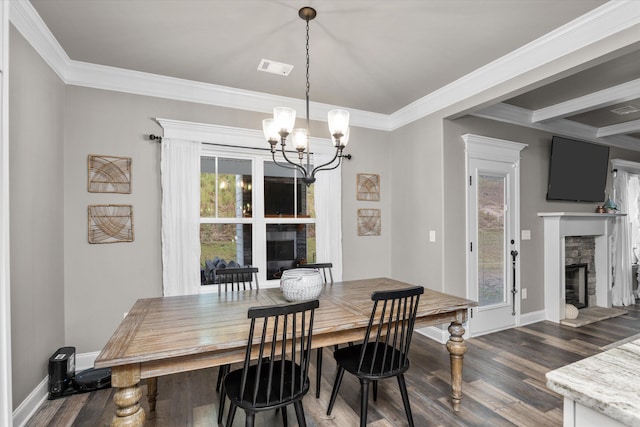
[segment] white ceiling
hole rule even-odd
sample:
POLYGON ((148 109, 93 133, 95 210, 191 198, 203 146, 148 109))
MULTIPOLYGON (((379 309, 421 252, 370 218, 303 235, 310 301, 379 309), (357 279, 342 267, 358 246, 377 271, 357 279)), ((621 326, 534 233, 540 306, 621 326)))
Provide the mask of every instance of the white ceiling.
MULTIPOLYGON (((297 16, 301 6, 313 6, 319 14, 310 24, 311 101, 387 115, 394 112, 606 3, 600 0, 271 0, 29 0, 70 60, 131 70, 266 94, 302 99, 305 91, 305 22, 297 16), (258 72, 257 67, 262 58, 294 65, 294 69, 288 77, 258 72)), ((477 114, 499 120, 518 122, 517 116, 542 127, 571 120, 589 127, 596 139, 611 132, 638 136, 640 113, 614 117, 605 110, 594 114, 588 111, 630 104, 640 107, 640 54, 632 52, 592 71, 587 70, 486 109, 477 114), (608 95, 607 102, 581 99, 579 111, 565 106, 569 99, 622 84, 617 90, 627 95, 608 95), (619 127, 622 122, 632 123, 625 128, 619 127)))

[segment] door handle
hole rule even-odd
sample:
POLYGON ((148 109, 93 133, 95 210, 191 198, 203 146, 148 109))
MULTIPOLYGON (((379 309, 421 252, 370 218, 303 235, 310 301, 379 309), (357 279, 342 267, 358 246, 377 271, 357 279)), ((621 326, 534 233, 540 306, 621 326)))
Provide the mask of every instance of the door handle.
MULTIPOLYGON (((512 268, 513 276, 511 294, 512 292, 512 316, 516 316, 516 296, 517 292, 516 283, 516 259, 518 255, 518 251, 514 249, 511 251, 512 261, 512 268)), ((511 240, 511 244, 515 244, 514 240, 511 240)))

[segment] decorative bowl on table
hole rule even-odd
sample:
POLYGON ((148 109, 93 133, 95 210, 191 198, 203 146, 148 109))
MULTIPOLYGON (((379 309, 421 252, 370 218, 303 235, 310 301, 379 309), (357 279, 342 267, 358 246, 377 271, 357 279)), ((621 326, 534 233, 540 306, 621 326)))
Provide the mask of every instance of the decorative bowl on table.
POLYGON ((291 302, 308 300, 317 298, 321 293, 323 285, 323 280, 321 274, 317 269, 305 268, 297 268, 283 271, 280 281, 280 287, 285 299, 291 302))

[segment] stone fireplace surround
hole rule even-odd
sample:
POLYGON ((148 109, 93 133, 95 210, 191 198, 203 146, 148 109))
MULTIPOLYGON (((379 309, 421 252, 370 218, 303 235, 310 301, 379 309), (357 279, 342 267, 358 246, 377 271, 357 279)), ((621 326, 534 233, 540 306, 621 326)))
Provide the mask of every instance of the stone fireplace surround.
POLYGON ((568 212, 537 213, 544 221, 544 280, 545 302, 545 319, 558 323, 565 318, 565 241, 567 236, 594 236, 595 244, 594 262, 596 279, 595 290, 595 297, 590 295, 589 306, 611 307, 611 280, 607 273, 610 269, 610 249, 609 241, 614 225, 614 218, 623 214, 575 213, 568 212))
MULTIPOLYGON (((566 268, 570 266, 581 265, 585 265, 587 273, 586 280, 587 284, 584 304, 587 306, 591 306, 595 305, 596 283, 595 258, 595 240, 594 236, 565 236, 565 283, 566 281, 566 268)), ((584 287, 584 283, 580 283, 578 287, 584 287)))

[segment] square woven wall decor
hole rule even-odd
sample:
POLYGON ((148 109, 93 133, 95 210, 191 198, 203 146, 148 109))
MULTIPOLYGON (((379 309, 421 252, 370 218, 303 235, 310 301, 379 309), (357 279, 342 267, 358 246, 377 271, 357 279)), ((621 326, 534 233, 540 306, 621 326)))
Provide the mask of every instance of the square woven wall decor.
POLYGON ((96 193, 120 193, 127 194, 131 193, 131 158, 127 157, 122 157, 95 155, 88 155, 88 191, 96 193))
POLYGON ((131 242, 134 240, 133 231, 133 213, 131 205, 89 205, 88 210, 88 241, 93 244, 127 242, 131 242))
POLYGON ((377 174, 372 174, 358 173, 357 176, 357 200, 368 201, 380 201, 380 176, 377 174))
POLYGON ((380 236, 381 232, 381 209, 358 209, 357 228, 357 232, 358 236, 380 236))

